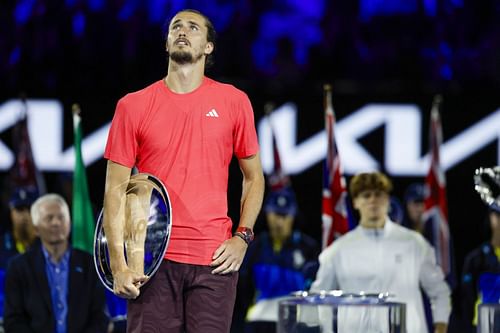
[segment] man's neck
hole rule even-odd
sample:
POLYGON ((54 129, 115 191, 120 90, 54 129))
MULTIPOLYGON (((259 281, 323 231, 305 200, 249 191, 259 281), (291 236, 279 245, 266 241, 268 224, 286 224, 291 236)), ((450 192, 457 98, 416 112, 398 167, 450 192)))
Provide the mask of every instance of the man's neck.
POLYGON ((491 241, 492 246, 495 248, 500 248, 500 234, 498 234, 498 235, 494 233, 492 236, 491 241))
POLYGON ((66 251, 67 251, 68 247, 68 243, 66 240, 65 242, 54 244, 49 244, 45 242, 41 242, 46 250, 49 254, 50 258, 52 262, 57 263, 59 262, 66 251))
POLYGON ((176 93, 182 94, 191 92, 198 88, 201 84, 203 80, 204 74, 204 63, 200 60, 193 64, 180 65, 170 60, 168 68, 168 73, 165 79, 165 82, 169 89, 176 93))
POLYGON ((19 242, 20 243, 26 248, 30 246, 32 244, 36 237, 35 235, 25 231, 24 232, 17 229, 13 229, 13 234, 15 242, 19 242))
POLYGON ((280 252, 283 247, 283 246, 285 243, 290 237, 290 235, 284 235, 276 236, 276 235, 271 237, 273 248, 274 252, 276 253, 280 252))
POLYGON ((383 219, 369 220, 360 220, 360 225, 365 228, 372 229, 379 229, 384 228, 386 220, 384 217, 383 219))

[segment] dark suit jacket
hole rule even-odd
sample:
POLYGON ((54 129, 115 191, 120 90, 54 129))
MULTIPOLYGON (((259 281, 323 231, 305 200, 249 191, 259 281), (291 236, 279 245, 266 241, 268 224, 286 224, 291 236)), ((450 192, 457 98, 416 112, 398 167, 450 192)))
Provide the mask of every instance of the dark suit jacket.
MULTIPOLYGON (((5 333, 50 333, 55 332, 55 320, 48 281, 45 268, 45 259, 40 245, 33 247, 27 252, 12 259, 7 270, 5 285, 4 325, 5 333)), ((69 268, 67 333, 98 333, 107 331, 108 318, 105 311, 105 297, 104 290, 97 277, 91 256, 83 251, 72 249, 70 257, 69 268)))

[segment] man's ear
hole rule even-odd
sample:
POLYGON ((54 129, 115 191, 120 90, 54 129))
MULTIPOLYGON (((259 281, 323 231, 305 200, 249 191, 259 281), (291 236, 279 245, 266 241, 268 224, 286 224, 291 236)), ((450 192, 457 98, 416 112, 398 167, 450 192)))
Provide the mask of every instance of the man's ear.
POLYGON ((357 198, 353 198, 352 200, 353 208, 356 208, 354 209, 359 210, 358 203, 358 202, 357 198))
POLYGON ((34 232, 37 237, 40 237, 39 230, 38 232, 38 227, 35 225, 33 225, 34 229, 34 232))
POLYGON ((212 42, 208 42, 205 47, 205 55, 208 55, 212 53, 214 49, 214 46, 212 42))

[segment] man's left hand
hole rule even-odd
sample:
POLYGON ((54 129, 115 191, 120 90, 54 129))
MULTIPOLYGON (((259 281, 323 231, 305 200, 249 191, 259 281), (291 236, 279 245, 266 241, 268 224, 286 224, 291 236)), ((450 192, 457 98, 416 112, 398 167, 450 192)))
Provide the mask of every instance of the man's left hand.
POLYGON ((238 271, 242 263, 248 246, 245 241, 241 238, 237 236, 233 236, 232 238, 225 241, 218 247, 213 256, 213 260, 210 266, 215 268, 212 272, 212 274, 226 274, 238 271))

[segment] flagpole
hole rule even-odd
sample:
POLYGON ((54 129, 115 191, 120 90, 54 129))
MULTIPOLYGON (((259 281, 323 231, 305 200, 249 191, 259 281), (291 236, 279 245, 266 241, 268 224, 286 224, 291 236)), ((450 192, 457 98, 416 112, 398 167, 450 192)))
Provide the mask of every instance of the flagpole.
POLYGON ((281 157, 277 144, 277 132, 275 127, 272 121, 271 115, 275 108, 275 103, 268 101, 264 106, 264 113, 269 125, 270 130, 271 134, 271 138, 273 153, 273 170, 269 176, 268 180, 271 190, 279 190, 288 186, 290 186, 291 181, 289 177, 284 173, 282 166, 282 162, 281 157))
POLYGON ((332 92, 332 85, 330 84, 324 84, 323 88, 324 94, 324 108, 325 114, 330 111, 334 112, 333 111, 332 92))

